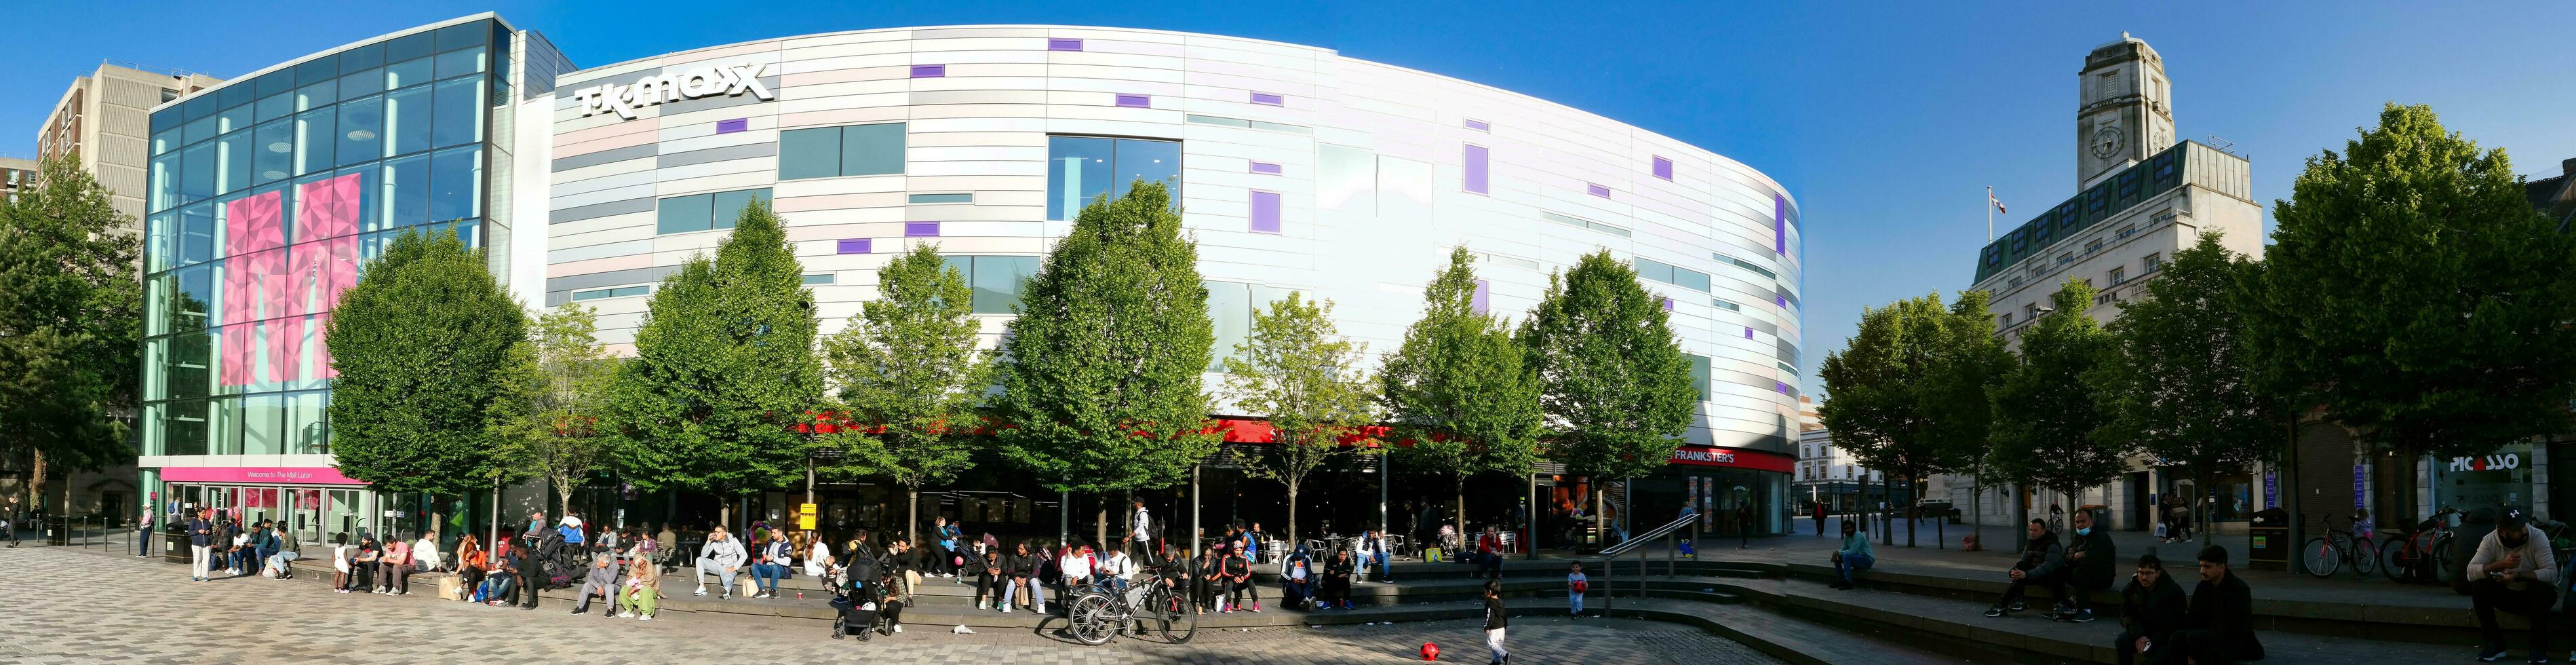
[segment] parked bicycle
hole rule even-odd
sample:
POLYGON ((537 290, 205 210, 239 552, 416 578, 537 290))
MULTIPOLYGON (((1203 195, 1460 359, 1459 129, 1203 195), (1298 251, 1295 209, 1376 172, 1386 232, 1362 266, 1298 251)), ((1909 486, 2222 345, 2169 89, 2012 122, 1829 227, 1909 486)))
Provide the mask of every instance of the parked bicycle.
POLYGON ((2452 517, 2458 513, 2457 509, 2446 508, 2429 519, 2417 524, 2413 532, 2388 537, 2380 546, 2381 569, 2392 581, 2450 584, 2463 573, 2452 547, 2453 538, 2452 517))
POLYGON ((1114 593, 1110 587, 1100 586, 1084 592, 1066 605, 1070 636, 1085 645, 1098 646, 1134 627, 1142 634, 1142 621, 1156 621, 1164 638, 1174 644, 1186 643, 1195 635, 1196 613, 1189 600, 1164 582, 1161 566, 1149 564, 1141 567, 1146 574, 1126 593, 1114 593))
POLYGON ((2309 539, 2302 549, 2306 570, 2317 578, 2328 578, 2344 567, 2350 567, 2359 577, 2368 578, 2379 559, 2379 550, 2366 536, 2351 530, 2334 528, 2331 523, 2331 515, 2326 515, 2319 518, 2326 535, 2309 539))

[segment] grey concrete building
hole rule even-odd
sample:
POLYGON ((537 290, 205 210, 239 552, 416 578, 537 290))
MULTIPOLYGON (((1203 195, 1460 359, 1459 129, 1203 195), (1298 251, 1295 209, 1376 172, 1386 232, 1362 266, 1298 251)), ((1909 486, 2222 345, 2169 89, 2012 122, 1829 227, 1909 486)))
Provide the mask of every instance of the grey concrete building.
POLYGON ((19 192, 33 186, 38 162, 25 157, 11 156, 0 156, 0 197, 14 202, 19 192))
POLYGON ((223 81, 218 77, 179 70, 155 70, 107 60, 92 73, 74 78, 38 131, 38 158, 72 155, 103 185, 114 192, 114 206, 139 225, 145 214, 149 149, 149 109, 223 81))

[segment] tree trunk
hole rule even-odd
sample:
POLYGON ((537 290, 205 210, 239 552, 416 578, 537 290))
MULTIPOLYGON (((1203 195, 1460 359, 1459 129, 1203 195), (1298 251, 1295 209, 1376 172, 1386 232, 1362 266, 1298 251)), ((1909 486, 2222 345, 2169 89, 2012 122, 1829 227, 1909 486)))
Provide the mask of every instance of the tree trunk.
POLYGON ((555 492, 558 496, 559 505, 558 516, 571 515, 570 501, 575 489, 571 479, 568 475, 557 474, 549 478, 555 485, 555 492))
POLYGON ((31 470, 29 480, 29 494, 28 511, 43 513, 43 502, 47 497, 45 493, 47 487, 46 478, 48 469, 46 457, 42 450, 34 450, 32 454, 31 470))
POLYGON ((1286 483, 1288 500, 1287 523, 1288 533, 1293 535, 1290 540, 1294 540, 1293 534, 1297 533, 1299 496, 1301 490, 1300 483, 1294 479, 1286 483))
POLYGON ((2213 471, 2206 465, 2194 469, 2195 484, 2191 496, 2185 497, 2187 514, 2191 515, 2191 523, 2197 534, 2201 543, 2205 546, 2209 544, 2210 526, 2202 508, 2201 496, 2207 491, 2213 471))
POLYGON ((1982 494, 1984 488, 1981 477, 1972 475, 1971 479, 1972 487, 1971 501, 1972 505, 1970 520, 1972 524, 1972 532, 1981 550, 1985 544, 1982 537, 1982 494))
MULTIPOLYGON (((1468 541, 1467 524, 1464 519, 1465 512, 1463 487, 1467 475, 1462 469, 1454 478, 1454 505, 1455 511, 1451 517, 1452 521, 1456 524, 1456 531, 1461 539, 1462 544, 1468 541)), ((1433 526, 1432 533, 1437 534, 1437 527, 1433 526)))
POLYGON ((1598 482, 1596 477, 1591 488, 1593 497, 1594 508, 1593 519, 1594 523, 1593 528, 1598 549, 1607 549, 1610 545, 1604 525, 1605 521, 1604 510, 1606 504, 1605 495, 1606 491, 1598 482))
POLYGON ((918 483, 908 487, 908 503, 906 525, 906 535, 907 543, 917 539, 918 511, 918 483))
POLYGON ((1109 496, 1105 491, 1096 499, 1095 514, 1095 536, 1093 543, 1097 544, 1106 542, 1108 516, 1107 503, 1109 496))
POLYGON ((1917 547, 1917 526, 1916 521, 1919 516, 1918 509, 1920 497, 1915 495, 1916 483, 1915 477, 1909 474, 1902 480, 1909 491, 1908 499, 1902 511, 1906 516, 1907 522, 1908 548, 1917 547))

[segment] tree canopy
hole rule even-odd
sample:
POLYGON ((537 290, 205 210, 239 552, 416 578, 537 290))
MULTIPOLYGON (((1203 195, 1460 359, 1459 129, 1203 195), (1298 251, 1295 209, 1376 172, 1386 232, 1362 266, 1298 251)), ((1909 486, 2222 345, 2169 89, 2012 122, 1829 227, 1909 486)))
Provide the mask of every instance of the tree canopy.
MULTIPOLYGON (((962 272, 945 264, 935 244, 921 242, 879 269, 878 298, 862 303, 861 313, 844 330, 824 339, 823 352, 846 427, 822 437, 824 445, 844 453, 841 461, 828 469, 839 475, 879 474, 890 477, 916 495, 923 484, 949 482, 972 465, 973 454, 982 435, 979 408, 992 381, 991 364, 976 350, 980 323, 972 314, 971 291, 962 272)), ((907 535, 915 520, 907 518, 907 535)))
POLYGON ((482 249, 471 249, 451 233, 424 234, 415 229, 403 231, 383 253, 366 264, 358 282, 343 294, 325 337, 337 376, 328 410, 332 425, 332 452, 342 473, 386 491, 456 495, 486 489, 502 471, 492 430, 495 403, 506 398, 512 346, 522 342, 527 316, 494 279, 482 249))
POLYGON ((1424 312, 1406 331, 1400 348, 1385 357, 1379 375, 1380 393, 1396 439, 1405 442, 1392 451, 1397 464, 1432 468, 1452 476, 1456 515, 1464 515, 1463 485, 1468 477, 1485 473, 1529 474, 1538 460, 1537 436, 1542 422, 1537 379, 1505 319, 1479 310, 1474 298, 1479 287, 1471 265, 1475 255, 1462 246, 1453 248, 1448 262, 1426 286, 1424 312))
POLYGON ((1288 489, 1288 534, 1297 534, 1297 507, 1303 481, 1313 471, 1336 458, 1356 453, 1376 453, 1378 441, 1365 439, 1365 428, 1377 421, 1375 386, 1362 364, 1366 345, 1341 336, 1331 321, 1332 302, 1306 300, 1295 291, 1255 312, 1249 336, 1225 360, 1227 393, 1240 412, 1266 419, 1272 428, 1273 443, 1252 452, 1245 471, 1250 475, 1282 482, 1288 489))
POLYGON ((596 339, 596 311, 588 306, 568 303, 539 314, 529 338, 512 345, 503 386, 504 396, 494 402, 491 423, 501 458, 511 467, 503 475, 504 480, 532 473, 548 479, 557 496, 559 510, 569 513, 571 497, 594 470, 608 467, 615 447, 601 426, 609 408, 609 389, 619 364, 596 339))
POLYGON ((2210 487, 2213 475, 2271 459, 2277 450, 2284 415, 2277 399, 2256 389, 2244 320, 2230 300, 2241 274, 2251 266, 2221 246, 2218 233, 2202 233, 2192 247, 2173 253, 2143 287, 2144 297, 2120 303, 2121 316, 2108 326, 2114 351, 2089 379, 2111 418, 2092 438, 2118 448, 2137 450, 2199 480, 2198 487, 2210 487))
POLYGON ((2020 336, 2020 358, 1992 392, 1991 447, 1987 467, 2002 479, 2060 491, 2070 503, 2082 488, 2105 484, 2126 469, 2126 450, 2095 439, 2095 433, 2111 422, 2111 415, 2086 379, 2113 350, 2111 338, 2088 313, 2096 290, 2081 278, 2068 278, 2052 296, 2053 309, 2026 328, 2020 336))
POLYGON ((118 230, 133 223, 113 208, 109 193, 72 159, 56 158, 40 163, 37 185, 0 204, 0 456, 31 460, 37 487, 58 470, 94 470, 128 462, 134 457, 122 417, 135 403, 141 356, 141 289, 135 271, 139 243, 133 234, 118 230))

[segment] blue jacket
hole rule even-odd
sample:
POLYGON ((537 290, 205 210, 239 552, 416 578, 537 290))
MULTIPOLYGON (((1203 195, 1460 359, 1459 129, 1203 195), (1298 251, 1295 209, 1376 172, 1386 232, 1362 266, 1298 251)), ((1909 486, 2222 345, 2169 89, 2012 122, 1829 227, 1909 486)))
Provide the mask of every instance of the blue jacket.
POLYGON ((558 527, 558 534, 562 536, 565 543, 576 545, 583 544, 584 540, 584 536, 582 530, 568 525, 558 527))

